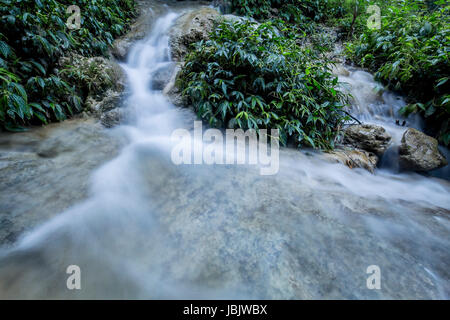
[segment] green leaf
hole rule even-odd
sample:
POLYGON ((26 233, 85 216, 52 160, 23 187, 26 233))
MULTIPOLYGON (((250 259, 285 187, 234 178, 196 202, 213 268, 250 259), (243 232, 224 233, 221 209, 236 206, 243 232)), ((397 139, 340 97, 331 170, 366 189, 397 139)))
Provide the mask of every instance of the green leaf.
POLYGON ((43 74, 41 75, 45 75, 46 73, 45 69, 44 68, 40 63, 33 61, 30 62, 43 74))
POLYGON ((441 86, 446 83, 449 79, 449 77, 445 77, 445 78, 440 79, 437 85, 435 86, 437 87, 441 86))
POLYGON ((12 52, 11 48, 6 42, 2 41, 0 41, 0 53, 6 58, 8 58, 11 52, 12 52))

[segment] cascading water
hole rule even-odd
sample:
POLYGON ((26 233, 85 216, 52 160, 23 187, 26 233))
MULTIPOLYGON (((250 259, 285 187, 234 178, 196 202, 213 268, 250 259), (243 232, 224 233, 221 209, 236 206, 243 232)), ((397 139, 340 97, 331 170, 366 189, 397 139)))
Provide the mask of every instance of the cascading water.
MULTIPOLYGON (((362 170, 350 170, 343 166, 322 161, 314 155, 289 149, 280 150, 280 172, 273 176, 260 176, 258 168, 243 166, 175 166, 170 159, 170 135, 176 128, 191 128, 195 117, 188 109, 177 109, 169 103, 160 91, 152 90, 152 73, 169 62, 167 32, 177 15, 170 13, 157 21, 149 38, 135 45, 124 68, 128 75, 130 94, 127 105, 137 116, 133 123, 119 127, 117 133, 128 136, 129 143, 117 158, 100 168, 92 178, 91 198, 61 214, 24 237, 13 248, 0 252, 0 298, 256 298, 269 299, 294 298, 450 298, 450 240, 448 235, 450 228, 450 186, 446 181, 414 174, 395 174, 381 169, 374 175, 362 170), (82 274, 81 290, 67 290, 68 265, 79 265, 82 274), (381 290, 369 290, 366 285, 367 267, 378 265, 381 271, 381 290)), ((361 94, 358 102, 362 106, 370 100, 361 94)))
MULTIPOLYGON (((405 119, 400 113, 400 109, 406 105, 406 102, 399 96, 391 92, 384 90, 383 86, 375 82, 372 75, 364 71, 355 68, 339 65, 336 69, 340 80, 343 84, 343 89, 348 91, 353 97, 353 102, 350 111, 356 118, 366 123, 379 125, 385 128, 392 137, 392 144, 381 160, 381 167, 393 170, 398 173, 398 147, 405 131, 410 127, 423 131, 424 127, 421 118, 417 115, 412 115, 405 119)), ((450 166, 432 171, 431 175, 450 180, 450 166)), ((447 148, 441 147, 441 152, 448 158, 450 153, 447 148)))

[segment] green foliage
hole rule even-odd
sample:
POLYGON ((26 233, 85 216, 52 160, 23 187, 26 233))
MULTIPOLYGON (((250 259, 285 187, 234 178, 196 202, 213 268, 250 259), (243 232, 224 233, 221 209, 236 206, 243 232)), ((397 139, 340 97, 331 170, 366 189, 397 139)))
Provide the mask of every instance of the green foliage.
POLYGON ((342 110, 345 96, 336 89, 338 82, 337 78, 331 75, 327 63, 320 62, 311 49, 300 47, 287 28, 281 32, 269 22, 257 24, 247 20, 243 22, 224 22, 215 28, 209 40, 197 43, 193 51, 187 57, 185 67, 178 82, 200 117, 214 127, 221 127, 251 129, 279 129, 281 143, 285 145, 289 141, 302 145, 326 149, 334 147, 334 139, 340 125, 346 118, 342 110))
POLYGON ((65 57, 61 62, 62 66, 62 70, 59 71, 59 75, 66 81, 70 83, 76 83, 77 85, 76 89, 80 96, 86 97, 88 95, 93 97, 100 96, 110 88, 117 87, 118 83, 117 83, 119 76, 115 74, 115 70, 110 65, 106 65, 104 59, 98 57, 86 59, 81 56, 72 55, 71 57, 65 57))
POLYGON ((81 98, 75 89, 76 83, 70 84, 61 79, 56 69, 59 59, 69 51, 75 51, 86 56, 105 55, 114 38, 122 34, 135 12, 134 0, 0 0, 0 20, 2 26, 0 30, 0 88, 2 95, 0 102, 0 127, 10 130, 17 130, 24 125, 32 123, 44 123, 55 120, 63 120, 69 115, 81 110, 81 98), (69 5, 78 5, 81 10, 81 29, 69 31, 65 24, 69 16, 66 12, 69 5))
POLYGON ((252 17, 262 20, 275 17, 280 18, 286 21, 291 22, 302 23, 314 21, 319 22, 323 22, 333 18, 343 17, 348 11, 349 5, 356 0, 268 0, 233 0, 232 5, 238 14, 252 17))
POLYGON ((348 47, 349 56, 358 63, 374 72, 377 79, 385 83, 391 88, 406 93, 413 102, 401 111, 406 114, 413 112, 420 112, 426 119, 431 133, 436 134, 445 145, 449 145, 450 139, 450 94, 450 83, 449 79, 450 63, 450 7, 442 1, 427 5, 424 1, 403 0, 387 7, 383 10, 382 25, 381 30, 374 30, 366 29, 359 39, 348 47))

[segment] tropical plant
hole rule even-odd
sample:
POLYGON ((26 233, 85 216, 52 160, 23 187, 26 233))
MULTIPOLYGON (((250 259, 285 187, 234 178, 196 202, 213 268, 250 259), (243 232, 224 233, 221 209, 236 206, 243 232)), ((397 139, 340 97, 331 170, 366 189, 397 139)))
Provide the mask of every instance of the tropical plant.
POLYGON ((401 110, 405 114, 417 112, 423 115, 428 125, 428 131, 438 137, 442 143, 449 146, 450 140, 450 83, 449 79, 450 61, 450 6, 443 1, 437 1, 432 5, 423 1, 403 0, 389 6, 385 9, 380 30, 374 30, 366 29, 359 39, 348 46, 348 54, 351 59, 374 72, 377 79, 385 83, 392 89, 405 93, 408 97, 411 103, 401 110))
POLYGON ((258 24, 245 19, 243 22, 224 22, 217 26, 210 36, 210 40, 196 43, 187 58, 185 67, 178 83, 200 117, 214 127, 221 127, 251 129, 279 129, 281 144, 287 144, 289 140, 300 146, 328 149, 334 147, 334 139, 342 122, 347 118, 342 110, 346 96, 337 90, 338 80, 330 73, 328 64, 317 59, 314 51, 308 48, 301 48, 289 32, 280 31, 270 22, 258 24))
POLYGON ((75 51, 86 56, 105 55, 114 38, 124 32, 127 25, 134 16, 134 0, 72 0, 68 1, 58 0, 0 0, 0 20, 2 26, 0 30, 0 87, 3 93, 0 102, 0 127, 10 130, 18 130, 25 125, 32 123, 46 123, 53 120, 61 120, 74 113, 81 110, 81 98, 75 89, 76 83, 68 83, 61 78, 57 70, 59 59, 65 54, 75 51), (81 29, 69 30, 66 25, 66 21, 70 14, 65 13, 69 5, 78 5, 81 9, 81 29))

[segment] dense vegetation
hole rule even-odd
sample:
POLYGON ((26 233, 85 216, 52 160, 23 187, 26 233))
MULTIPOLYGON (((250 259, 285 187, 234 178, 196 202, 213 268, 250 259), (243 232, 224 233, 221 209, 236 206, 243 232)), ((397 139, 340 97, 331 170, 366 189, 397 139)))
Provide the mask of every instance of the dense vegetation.
POLYGON ((419 112, 425 117, 429 132, 437 136, 443 144, 450 145, 450 83, 449 79, 450 73, 450 6, 444 1, 429 2, 410 0, 404 0, 395 2, 383 8, 382 26, 380 30, 371 30, 366 28, 358 40, 349 46, 349 56, 358 63, 374 72, 377 79, 385 83, 392 89, 400 91, 408 96, 412 103, 405 107, 402 111, 406 114, 413 112, 419 112))
POLYGON ((348 42, 348 56, 353 62, 374 72, 377 80, 407 96, 411 103, 401 111, 406 115, 412 112, 419 112, 426 120, 428 133, 437 136, 442 144, 449 145, 450 141, 450 85, 449 76, 450 36, 450 15, 448 2, 444 0, 396 0, 392 1, 348 0, 341 1, 335 0, 231 0, 237 13, 248 15, 260 20, 269 19, 281 19, 292 24, 299 34, 308 32, 310 38, 322 31, 317 29, 318 23, 338 28, 343 39, 348 42), (375 4, 380 7, 381 29, 371 29, 367 27, 367 22, 372 13, 367 11, 368 7, 375 4))
POLYGON ((331 148, 339 126, 346 117, 342 110, 344 98, 343 94, 336 90, 337 78, 331 75, 327 63, 318 61, 316 54, 311 48, 301 48, 287 30, 281 32, 269 22, 259 24, 244 20, 244 22, 224 22, 216 27, 211 36, 210 40, 197 43, 187 59, 181 78, 181 85, 200 117, 215 127, 241 128, 246 129, 279 128, 281 143, 286 144, 289 139, 298 144, 321 148, 331 148))
POLYGON ((32 123, 46 123, 53 120, 61 120, 81 109, 81 98, 73 83, 68 83, 61 78, 56 69, 59 59, 69 52, 77 52, 85 56, 104 55, 115 37, 123 33, 127 24, 135 13, 134 0, 0 0, 0 18, 1 22, 0 37, 0 127, 10 130, 18 130, 21 126, 32 123), (69 30, 65 23, 71 14, 65 12, 70 5, 78 5, 81 10, 81 29, 69 30))
POLYGON ((329 16, 343 16, 345 12, 344 7, 348 1, 330 0, 233 0, 232 4, 234 8, 239 14, 253 17, 257 19, 266 19, 274 16, 289 21, 295 21, 299 22, 305 20, 305 18, 310 18, 316 21, 323 21, 329 16))
MULTIPOLYGON (((356 27, 359 31, 364 26, 368 16, 366 10, 370 2, 365 0, 232 0, 232 5, 237 13, 253 17, 257 19, 267 19, 280 18, 287 22, 293 23, 300 29, 311 31, 313 27, 317 26, 316 23, 322 23, 333 26, 339 27, 343 33, 352 33, 356 27)), ((377 1, 377 3, 387 1, 385 0, 377 1)))
POLYGON ((343 122, 348 118, 343 110, 346 97, 337 90, 337 78, 331 75, 328 62, 321 56, 321 52, 328 47, 319 23, 330 24, 334 21, 339 21, 341 28, 351 34, 356 25, 356 18, 362 18, 353 11, 356 1, 321 0, 232 0, 234 12, 257 19, 262 23, 258 25, 248 21, 241 23, 224 23, 216 28, 209 41, 197 43, 188 58, 180 83, 185 95, 191 102, 201 118, 216 127, 265 128, 279 128, 281 143, 293 142, 300 146, 308 146, 325 149, 332 148, 337 134, 343 122))
MULTIPOLYGON (((321 25, 338 27, 341 36, 348 44, 348 56, 353 62, 374 72, 377 79, 408 97, 411 103, 401 111, 407 114, 418 111, 425 118, 430 134, 435 134, 445 146, 450 144, 450 105, 449 56, 450 47, 449 6, 445 0, 394 0, 230 0, 237 14, 253 17, 263 23, 258 26, 251 23, 225 23, 217 28, 208 42, 198 43, 188 59, 181 83, 200 116, 215 126, 227 126, 247 128, 278 127, 281 131, 282 142, 286 144, 290 137, 300 144, 323 148, 332 147, 334 136, 343 120, 342 105, 344 98, 336 89, 336 80, 331 74, 319 51, 327 48, 321 25), (381 7, 381 29, 374 30, 367 27, 368 5, 376 4, 381 7)), ((80 77, 78 68, 68 66, 62 73, 58 64, 63 56, 70 52, 76 52, 85 56, 104 55, 115 37, 122 33, 135 12, 134 0, 0 0, 0 91, 0 129, 17 130, 26 125, 64 119, 82 108, 83 96, 75 85, 80 77), (65 24, 70 15, 65 9, 74 3, 81 8, 81 29, 69 30, 65 24)))

